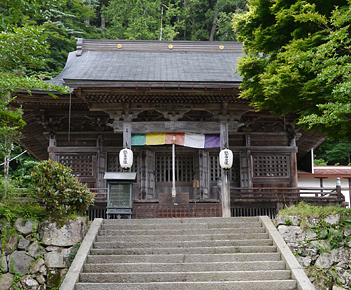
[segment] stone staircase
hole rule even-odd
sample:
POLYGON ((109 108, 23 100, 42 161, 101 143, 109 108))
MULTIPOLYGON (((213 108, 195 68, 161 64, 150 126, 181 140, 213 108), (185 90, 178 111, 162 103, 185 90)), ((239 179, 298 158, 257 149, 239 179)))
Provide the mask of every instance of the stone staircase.
POLYGON ((259 217, 250 218, 192 218, 170 219, 126 220, 104 220, 83 267, 79 275, 79 282, 75 285, 76 290, 118 289, 149 290, 181 290, 185 289, 202 290, 233 289, 268 290, 302 289, 292 277, 292 272, 287 267, 287 263, 281 259, 281 254, 263 225, 259 217))

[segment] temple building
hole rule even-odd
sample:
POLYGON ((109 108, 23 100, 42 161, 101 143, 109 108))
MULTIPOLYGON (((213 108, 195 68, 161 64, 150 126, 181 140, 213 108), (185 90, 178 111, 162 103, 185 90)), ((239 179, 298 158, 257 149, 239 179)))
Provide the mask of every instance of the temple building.
MULTIPOLYGON (((239 97, 240 76, 237 70, 237 63, 243 52, 241 43, 233 42, 143 41, 77 39, 77 50, 70 53, 64 70, 50 82, 69 87, 69 93, 53 98, 43 91, 33 91, 31 95, 24 93, 18 93, 14 103, 23 107, 26 124, 20 142, 31 154, 40 160, 49 158, 71 167, 74 174, 97 194, 95 208, 106 208, 107 189, 120 190, 119 197, 113 201, 116 207, 123 204, 131 209, 133 217, 163 217, 173 211, 172 216, 201 216, 240 215, 241 211, 267 215, 267 210, 274 212, 283 202, 300 197, 297 191, 297 167, 303 167, 307 172, 311 166, 310 151, 323 141, 322 137, 312 132, 296 131, 294 116, 275 116, 263 111, 258 111, 249 106, 249 101, 239 97), (123 170, 119 164, 119 152, 126 147, 132 149, 134 162, 131 170, 123 170), (219 151, 227 146, 233 153, 233 165, 230 170, 222 170, 219 165, 219 151), (109 187, 109 183, 120 185, 121 181, 133 184, 125 190, 121 187, 109 187), (177 199, 169 197, 175 184, 177 199), (282 192, 287 193, 283 200, 279 197, 282 192)), ((341 199, 330 195, 339 204, 341 199)))

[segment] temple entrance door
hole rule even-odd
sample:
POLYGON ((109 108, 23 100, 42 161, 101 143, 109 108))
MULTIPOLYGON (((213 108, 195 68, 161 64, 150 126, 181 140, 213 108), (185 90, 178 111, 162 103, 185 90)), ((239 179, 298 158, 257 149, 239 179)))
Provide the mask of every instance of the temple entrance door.
MULTIPOLYGON (((176 190, 177 194, 180 193, 189 193, 189 198, 192 199, 193 197, 193 153, 176 153, 175 164, 175 170, 176 190)), ((161 193, 172 193, 172 152, 167 153, 163 152, 164 153, 156 153, 156 162, 155 166, 156 176, 156 192, 157 196, 161 193)))

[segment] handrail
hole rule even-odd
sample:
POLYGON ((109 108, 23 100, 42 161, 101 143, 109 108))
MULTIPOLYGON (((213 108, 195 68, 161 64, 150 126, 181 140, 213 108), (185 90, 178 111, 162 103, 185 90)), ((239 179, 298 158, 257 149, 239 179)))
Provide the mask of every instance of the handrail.
POLYGON ((345 201, 345 197, 340 190, 342 190, 340 186, 336 187, 331 187, 327 188, 323 187, 255 187, 247 188, 231 187, 231 192, 230 196, 232 201, 251 201, 255 200, 266 201, 293 201, 297 202, 302 201, 331 201, 340 203, 345 201))

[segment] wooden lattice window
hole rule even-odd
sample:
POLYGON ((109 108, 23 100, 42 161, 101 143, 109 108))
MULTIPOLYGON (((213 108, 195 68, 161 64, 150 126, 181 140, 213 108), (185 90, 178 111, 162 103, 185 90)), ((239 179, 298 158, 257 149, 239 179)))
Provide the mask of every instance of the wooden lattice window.
MULTIPOLYGON (((193 178, 193 155, 184 155, 182 156, 176 156, 175 169, 176 167, 176 182, 191 182, 193 178)), ((172 156, 168 155, 160 155, 156 157, 156 176, 157 182, 172 182, 172 156)))
POLYGON ((217 179, 221 177, 221 171, 219 163, 219 158, 218 154, 214 155, 210 155, 210 181, 217 181, 217 179))
MULTIPOLYGON (((221 169, 219 163, 219 154, 215 154, 217 155, 210 155, 210 181, 212 182, 217 181, 218 178, 221 177, 221 169)), ((235 182, 239 181, 240 175, 240 164, 239 157, 236 153, 233 156, 233 165, 231 169, 229 171, 229 178, 231 182, 235 182)))
POLYGON ((90 177, 94 176, 94 160, 95 154, 61 154, 57 156, 57 161, 62 164, 71 168, 72 170, 72 174, 78 177, 90 177))
MULTIPOLYGON (((123 170, 119 163, 119 154, 115 153, 109 153, 107 157, 107 172, 122 172, 123 170)), ((133 165, 131 169, 131 171, 132 171, 136 172, 138 167, 138 159, 136 155, 134 155, 133 158, 133 165)))
POLYGON ((290 177, 290 155, 274 155, 262 154, 258 154, 253 156, 254 177, 290 177))

